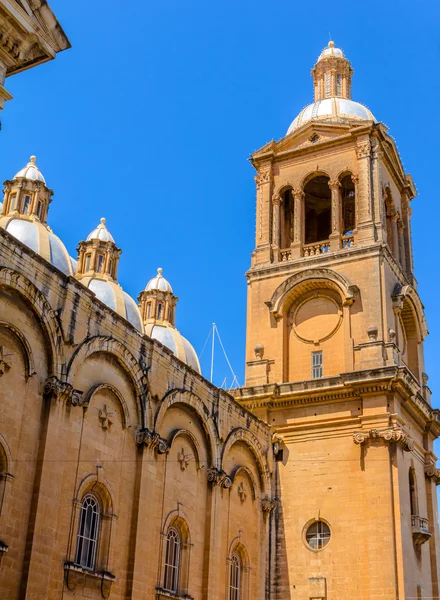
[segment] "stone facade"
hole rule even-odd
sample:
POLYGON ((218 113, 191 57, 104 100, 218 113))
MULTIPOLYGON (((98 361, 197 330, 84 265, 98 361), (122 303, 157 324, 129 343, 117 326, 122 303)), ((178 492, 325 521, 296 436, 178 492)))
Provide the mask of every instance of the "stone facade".
MULTIPOLYGON (((232 396, 203 379, 193 347, 175 328, 176 296, 160 270, 139 296, 139 308, 116 282, 120 251, 103 220, 79 246, 77 263, 46 224, 52 194, 34 158, 6 184, 0 218, 0 600, 77 598, 235 600, 413 599, 439 597, 439 544, 436 485, 440 482, 432 441, 440 434, 439 412, 432 408, 423 361, 423 340, 428 332, 413 273, 409 203, 416 193, 411 177, 405 174, 393 140, 365 107, 351 101, 351 65, 331 41, 312 70, 316 102, 302 111, 281 141, 269 143, 253 155, 257 187, 256 242, 249 277, 246 385, 232 396)), ((24 2, 0 1, 0 32, 24 18, 59 33, 51 54, 69 44, 46 2, 37 9, 24 2)), ((25 48, 37 34, 21 30, 25 48)))
POLYGON ((340 598, 437 598, 439 594, 439 548, 434 439, 440 434, 438 412, 432 408, 423 361, 423 340, 428 332, 413 273, 410 225, 410 200, 417 194, 410 176, 405 173, 393 139, 364 107, 350 100, 352 67, 331 42, 312 72, 315 79, 315 104, 305 109, 279 142, 270 142, 251 157, 257 172, 257 238, 248 277, 247 366, 246 387, 235 393, 239 400, 273 428, 279 450, 274 479, 281 505, 276 522, 276 573, 272 597, 277 599, 340 598), (339 72, 344 79, 338 93, 334 92, 339 72), (327 79, 330 92, 326 94, 321 83, 327 79))

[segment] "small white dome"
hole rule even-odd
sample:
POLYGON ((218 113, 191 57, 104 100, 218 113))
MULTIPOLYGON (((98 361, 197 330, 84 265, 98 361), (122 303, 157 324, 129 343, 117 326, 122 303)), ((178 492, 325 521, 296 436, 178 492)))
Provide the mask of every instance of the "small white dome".
POLYGON ((70 257, 62 241, 47 227, 40 222, 17 218, 5 217, 0 217, 0 226, 45 259, 55 267, 67 275, 75 276, 76 268, 76 261, 70 257))
POLYGON ((193 347, 190 343, 175 327, 159 325, 150 325, 146 324, 146 334, 150 337, 157 340, 173 352, 176 357, 200 374, 201 372, 200 364, 196 353, 193 347))
POLYGON ((344 56, 343 52, 340 48, 336 48, 334 42, 330 41, 327 46, 321 53, 318 59, 318 63, 321 60, 330 56, 336 56, 334 57, 344 58, 344 56))
POLYGON ((105 218, 101 218, 100 223, 87 237, 87 241, 91 240, 96 239, 107 242, 111 242, 115 243, 114 239, 108 230, 105 224, 106 220, 105 218))
POLYGON ((111 281, 94 277, 90 278, 85 277, 81 279, 81 283, 94 292, 97 298, 113 310, 132 324, 139 331, 143 332, 141 316, 137 305, 133 299, 122 288, 118 283, 111 281))
POLYGON ((150 280, 147 284, 145 291, 149 291, 156 290, 168 292, 172 294, 173 290, 171 285, 162 275, 162 268, 158 268, 157 275, 150 280))
POLYGON ((375 117, 368 108, 361 104, 345 98, 333 97, 318 100, 318 101, 305 107, 294 120, 291 124, 286 135, 291 133, 309 121, 319 121, 334 122, 345 121, 357 122, 365 120, 376 121, 375 117))
POLYGON ((30 162, 27 163, 27 165, 15 174, 14 179, 23 178, 35 181, 40 181, 46 185, 46 182, 44 177, 39 169, 36 164, 36 159, 35 155, 30 157, 30 162))

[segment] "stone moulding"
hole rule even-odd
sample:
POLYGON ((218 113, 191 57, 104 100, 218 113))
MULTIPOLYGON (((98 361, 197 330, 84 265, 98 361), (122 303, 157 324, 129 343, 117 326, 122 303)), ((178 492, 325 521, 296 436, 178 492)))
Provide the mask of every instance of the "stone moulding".
POLYGON ((410 436, 401 428, 390 428, 385 430, 373 429, 365 431, 357 431, 353 433, 353 440, 355 444, 361 445, 366 444, 369 440, 379 439, 389 444, 399 444, 405 452, 411 452, 414 448, 414 442, 410 436))

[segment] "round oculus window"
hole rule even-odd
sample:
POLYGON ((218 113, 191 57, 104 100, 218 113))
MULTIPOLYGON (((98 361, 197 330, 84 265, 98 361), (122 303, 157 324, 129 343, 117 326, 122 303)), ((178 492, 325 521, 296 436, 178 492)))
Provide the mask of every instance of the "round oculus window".
POLYGON ((307 528, 305 536, 307 544, 314 550, 321 550, 327 545, 330 540, 331 534, 329 526, 323 520, 319 520, 314 522, 307 528))

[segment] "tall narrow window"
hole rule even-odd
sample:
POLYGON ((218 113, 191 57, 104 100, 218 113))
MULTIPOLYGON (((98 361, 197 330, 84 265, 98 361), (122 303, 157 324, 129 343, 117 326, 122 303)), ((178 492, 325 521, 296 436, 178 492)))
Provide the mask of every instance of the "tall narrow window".
POLYGON ((180 558, 180 537, 178 531, 174 528, 170 528, 167 534, 165 559, 164 580, 164 589, 168 591, 178 593, 180 558))
POLYGON ((13 194, 10 199, 10 211, 16 210, 17 204, 17 194, 13 194))
POLYGON ((327 241, 330 235, 332 225, 331 220, 332 202, 331 191, 329 185, 329 178, 326 176, 316 176, 305 185, 304 190, 305 196, 304 201, 305 223, 305 245, 309 244, 327 241))
POLYGON ((341 97, 342 95, 342 76, 341 74, 337 74, 336 77, 336 96, 341 97))
POLYGON ((85 257, 85 266, 84 271, 86 272, 90 270, 90 266, 91 256, 92 255, 88 254, 85 257))
POLYGON ((323 353, 322 351, 318 351, 316 352, 312 352, 312 379, 314 379, 321 378, 323 374, 323 353))
POLYGON ((97 261, 97 266, 96 270, 98 273, 102 273, 104 265, 104 257, 102 254, 98 254, 97 261))
POLYGON ((242 567, 240 557, 235 553, 231 557, 230 567, 229 600, 241 600, 241 595, 240 593, 241 589, 241 575, 242 567))
POLYGON ((355 227, 355 189, 353 181, 350 175, 346 175, 341 181, 342 216, 343 228, 342 235, 351 235, 355 227))
POLYGON ((147 306, 147 319, 149 319, 151 315, 151 303, 148 303, 147 306))
POLYGON ((325 97, 327 98, 331 96, 331 84, 330 73, 328 72, 326 73, 325 74, 325 97))
POLYGON ((41 219, 42 211, 43 206, 41 201, 39 200, 38 199, 37 208, 36 214, 39 219, 41 219))
POLYGON ((157 318, 158 320, 162 319, 162 305, 160 302, 157 307, 157 318))
POLYGON ((282 215, 281 230, 281 241, 280 239, 281 248, 289 248, 291 244, 294 240, 294 199, 290 188, 283 193, 282 215))
POLYGON ((409 473, 409 480, 410 500, 410 504, 411 516, 417 516, 418 514, 417 492, 416 485, 416 481, 414 468, 410 468, 409 473))
POLYGON ((83 500, 80 512, 75 559, 75 563, 87 569, 95 570, 100 520, 100 510, 97 500, 91 495, 86 495, 83 500))
POLYGON ((30 206, 31 202, 31 198, 29 195, 25 195, 23 203, 23 214, 25 215, 29 214, 30 206))

